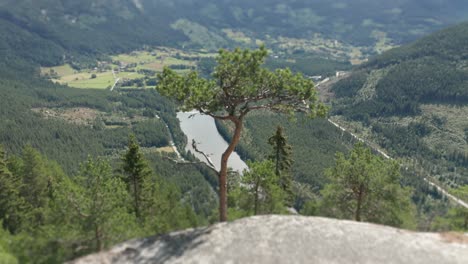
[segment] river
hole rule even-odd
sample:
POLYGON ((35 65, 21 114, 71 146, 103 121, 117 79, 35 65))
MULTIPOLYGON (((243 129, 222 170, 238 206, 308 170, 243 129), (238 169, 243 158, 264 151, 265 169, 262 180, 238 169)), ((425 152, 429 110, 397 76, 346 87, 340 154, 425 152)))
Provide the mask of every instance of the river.
MULTIPOLYGON (((180 121, 180 125, 182 130, 188 138, 188 143, 186 149, 196 156, 202 161, 207 163, 206 159, 200 154, 195 152, 192 146, 192 141, 194 138, 197 143, 197 148, 209 156, 218 171, 219 170, 221 161, 221 156, 228 146, 228 144, 218 132, 213 118, 209 116, 200 114, 196 112, 177 112, 177 117, 180 121)), ((248 167, 241 159, 237 153, 233 152, 230 157, 228 162, 228 166, 240 172, 248 167)))

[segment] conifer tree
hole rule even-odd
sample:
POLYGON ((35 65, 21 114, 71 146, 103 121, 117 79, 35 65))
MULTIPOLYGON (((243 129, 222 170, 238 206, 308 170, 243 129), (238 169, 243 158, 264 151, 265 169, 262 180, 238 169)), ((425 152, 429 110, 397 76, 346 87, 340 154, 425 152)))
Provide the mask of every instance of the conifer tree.
POLYGON ((123 163, 122 167, 124 174, 123 180, 127 185, 128 190, 132 197, 133 201, 133 210, 137 218, 141 220, 142 219, 141 212, 142 200, 144 196, 144 187, 145 182, 149 182, 151 174, 151 171, 144 157, 136 140, 134 135, 130 135, 128 144, 128 148, 126 152, 122 158, 123 163))
POLYGON ((254 215, 263 214, 279 213, 284 212, 285 207, 284 204, 285 192, 280 187, 278 183, 279 179, 275 173, 273 161, 268 160, 260 162, 248 162, 249 170, 245 170, 241 182, 242 184, 240 196, 246 194, 249 198, 245 204, 240 206, 246 206, 247 211, 252 211, 254 215))
POLYGON ((268 139, 268 143, 272 146, 273 150, 271 156, 270 154, 269 159, 273 161, 275 166, 275 173, 278 177, 280 186, 286 194, 286 203, 288 206, 292 206, 293 202, 292 182, 293 182, 291 171, 292 159, 291 157, 292 153, 292 148, 287 142, 287 140, 283 132, 283 128, 280 126, 278 126, 275 134, 268 139))
POLYGON ((16 165, 18 170, 16 172, 21 179, 20 194, 24 199, 30 208, 27 214, 28 220, 30 224, 29 228, 35 228, 36 226, 44 224, 48 204, 50 195, 49 191, 49 187, 51 172, 48 167, 46 159, 36 150, 30 146, 24 148, 20 162, 16 165))
POLYGON ((89 158, 87 162, 83 164, 79 176, 76 177, 76 184, 69 182, 67 192, 62 194, 63 200, 67 201, 68 207, 72 209, 72 213, 77 222, 78 228, 85 241, 86 240, 92 241, 91 246, 94 250, 99 251, 103 249, 108 245, 124 240, 137 229, 135 222, 135 217, 128 212, 128 203, 130 198, 124 184, 120 178, 114 176, 111 168, 108 162, 99 159, 95 161, 89 158))
POLYGON ((41 208, 46 206, 47 200, 47 194, 48 178, 46 166, 45 161, 38 151, 27 145, 24 150, 22 155, 23 165, 21 172, 22 179, 23 183, 21 191, 22 196, 35 208, 41 208))
POLYGON ((0 219, 3 223, 3 227, 7 229, 10 233, 16 233, 20 229, 22 221, 24 220, 24 214, 27 210, 27 206, 24 200, 20 195, 19 191, 21 186, 21 180, 16 176, 11 173, 7 167, 7 162, 5 153, 1 145, 0 147, 0 219))
POLYGON ((413 227, 413 205, 411 202, 411 189, 402 187, 400 184, 401 177, 399 164, 394 161, 389 160, 385 160, 378 156, 372 154, 370 149, 364 147, 362 143, 358 143, 351 152, 348 158, 342 153, 337 153, 336 165, 327 171, 326 174, 330 182, 322 191, 323 199, 322 208, 322 212, 329 216, 340 218, 351 219, 358 221, 365 221, 395 226, 413 227))

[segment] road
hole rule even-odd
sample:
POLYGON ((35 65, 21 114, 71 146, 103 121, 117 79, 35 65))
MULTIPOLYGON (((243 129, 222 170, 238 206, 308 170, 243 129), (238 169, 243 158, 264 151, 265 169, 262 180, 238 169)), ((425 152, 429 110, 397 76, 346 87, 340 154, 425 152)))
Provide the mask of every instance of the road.
POLYGON ((430 185, 434 187, 440 192, 444 195, 451 199, 458 204, 463 207, 467 209, 468 209, 468 203, 456 197, 449 193, 441 187, 438 185, 432 182, 426 178, 423 179, 430 185))
MULTIPOLYGON (((468 209, 468 203, 456 197, 449 193, 442 187, 436 183, 427 178, 424 178, 424 182, 425 181, 430 185, 434 187, 441 193, 453 201, 457 204, 463 207, 468 209)), ((348 133, 357 140, 361 142, 362 142, 381 155, 385 158, 388 159, 394 159, 381 150, 373 146, 365 140, 352 133, 348 131, 343 127, 333 121, 329 119, 327 120, 336 127, 343 131, 348 133)))
POLYGON ((169 133, 170 139, 169 145, 173 148, 174 154, 175 152, 179 161, 185 161, 184 159, 178 150, 174 142, 174 140, 172 134, 172 133, 169 127, 165 121, 158 116, 156 117, 161 120, 163 122, 167 129, 169 133))
POLYGON ((111 91, 113 91, 115 87, 120 80, 121 79, 117 77, 114 71, 114 69, 112 69, 112 73, 115 81, 113 85, 110 90, 111 91))
POLYGON ((343 127, 329 119, 328 118, 328 122, 329 122, 344 132, 345 132, 349 133, 352 137, 361 142, 367 145, 382 156, 387 159, 392 159, 390 156, 381 150, 374 147, 368 142, 365 140, 348 131, 343 127))

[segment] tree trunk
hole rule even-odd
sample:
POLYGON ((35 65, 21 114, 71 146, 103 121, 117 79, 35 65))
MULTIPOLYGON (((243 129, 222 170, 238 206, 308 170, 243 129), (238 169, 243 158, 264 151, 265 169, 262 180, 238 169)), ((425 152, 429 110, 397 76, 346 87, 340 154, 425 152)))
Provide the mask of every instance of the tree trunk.
POLYGON ((464 217, 465 215, 464 220, 464 230, 468 230, 468 211, 466 211, 464 217))
POLYGON ((357 207, 355 213, 355 221, 361 221, 361 210, 363 195, 363 188, 362 183, 359 188, 359 190, 357 200, 357 207))
POLYGON ((280 174, 280 151, 279 144, 277 144, 276 154, 275 171, 276 174, 279 178, 280 174))
POLYGON ((255 192, 254 196, 255 194, 254 201, 254 215, 257 215, 258 214, 258 210, 259 194, 259 186, 260 184, 258 179, 255 185, 255 192))
POLYGON ((134 197, 135 215, 138 220, 139 220, 140 216, 139 210, 138 191, 138 183, 136 179, 135 175, 133 175, 133 181, 134 193, 134 197))
POLYGON ((219 173, 219 200, 219 219, 221 223, 227 221, 227 178, 228 164, 228 160, 230 156, 239 142, 243 124, 242 125, 242 120, 234 116, 229 119, 235 124, 235 130, 231 141, 228 147, 222 155, 220 172, 219 173))
POLYGON ((95 232, 96 246, 96 250, 100 252, 101 251, 105 248, 104 247, 102 240, 101 232, 99 227, 96 223, 95 225, 95 232))

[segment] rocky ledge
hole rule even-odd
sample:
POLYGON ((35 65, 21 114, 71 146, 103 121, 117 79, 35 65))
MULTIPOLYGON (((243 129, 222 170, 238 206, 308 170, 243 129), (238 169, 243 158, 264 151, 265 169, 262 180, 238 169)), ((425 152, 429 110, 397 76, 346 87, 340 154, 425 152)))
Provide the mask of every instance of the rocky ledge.
POLYGON ((85 257, 71 262, 75 264, 94 263, 104 264, 111 263, 240 263, 385 263, 468 263, 468 234, 452 233, 419 233, 373 224, 314 217, 290 216, 258 216, 241 219, 233 222, 216 224, 208 227, 175 232, 165 235, 133 240, 119 244, 107 251, 85 257))

